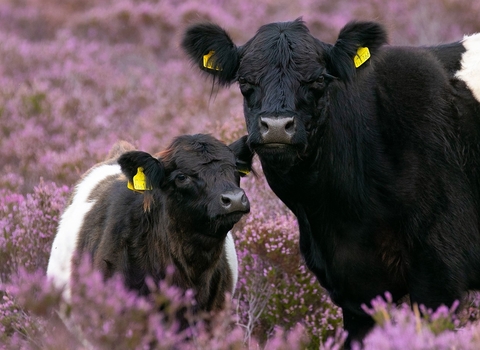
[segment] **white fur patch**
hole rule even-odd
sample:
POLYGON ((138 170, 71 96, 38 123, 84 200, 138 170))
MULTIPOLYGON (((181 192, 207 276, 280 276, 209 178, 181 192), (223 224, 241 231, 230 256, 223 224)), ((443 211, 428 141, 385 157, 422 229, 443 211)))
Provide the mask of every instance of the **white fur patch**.
POLYGON ((235 245, 231 232, 228 232, 225 242, 225 249, 226 253, 227 261, 231 270, 232 276, 232 294, 234 293, 238 279, 238 261, 236 252, 235 245))
POLYGON ((462 43, 466 50, 467 51, 463 53, 461 63, 461 69, 457 72, 455 76, 459 79, 463 80, 471 91, 476 99, 476 100, 480 102, 480 33, 469 36, 465 36, 462 43))
POLYGON ((118 164, 113 165, 102 165, 92 169, 76 187, 72 202, 66 209, 62 215, 52 247, 47 269, 47 276, 52 279, 56 287, 60 288, 64 288, 64 296, 68 301, 70 298, 70 289, 71 265, 79 233, 83 223, 85 216, 96 202, 87 200, 94 188, 103 180, 109 176, 120 174, 121 170, 118 164))

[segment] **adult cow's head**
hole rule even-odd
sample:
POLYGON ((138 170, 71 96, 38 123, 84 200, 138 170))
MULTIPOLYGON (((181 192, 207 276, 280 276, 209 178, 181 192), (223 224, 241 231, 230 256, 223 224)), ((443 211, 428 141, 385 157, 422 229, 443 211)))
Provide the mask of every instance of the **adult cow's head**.
POLYGON ((227 233, 240 218, 250 210, 250 204, 243 190, 239 187, 240 177, 243 173, 250 170, 252 154, 245 153, 245 136, 228 147, 209 135, 197 134, 199 135, 184 135, 176 138, 168 148, 154 157, 147 153, 139 151, 134 151, 123 154, 118 161, 132 188, 136 190, 135 181, 140 182, 140 190, 144 192, 144 204, 145 210, 150 210, 150 206, 163 201, 168 217, 176 232, 181 231, 195 232, 224 239, 227 233), (141 179, 136 178, 140 171, 141 179))
POLYGON ((359 48, 368 47, 370 55, 374 55, 378 48, 386 42, 386 33, 379 24, 368 22, 351 22, 342 29, 335 45, 325 43, 313 37, 301 19, 290 22, 273 23, 262 26, 253 38, 242 46, 236 46, 226 32, 217 25, 208 23, 194 25, 186 31, 182 45, 194 63, 207 73, 214 77, 214 83, 225 86, 237 81, 244 98, 244 110, 249 137, 248 145, 262 157, 274 157, 279 160, 288 161, 306 151, 309 140, 309 136, 325 122, 329 103, 329 85, 347 83, 356 77, 356 69, 354 60, 359 48))

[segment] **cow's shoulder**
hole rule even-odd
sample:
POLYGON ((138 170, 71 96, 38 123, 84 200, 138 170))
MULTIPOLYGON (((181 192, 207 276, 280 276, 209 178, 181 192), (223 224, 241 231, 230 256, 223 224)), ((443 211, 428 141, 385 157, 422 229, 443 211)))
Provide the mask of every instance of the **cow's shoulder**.
POLYGON ((443 80, 449 76, 446 73, 445 67, 432 51, 423 47, 399 46, 384 46, 379 52, 376 60, 374 60, 374 70, 380 78, 398 81, 403 81, 406 88, 420 79, 428 81, 432 79, 438 79, 438 73, 443 80))
POLYGON ((432 53, 438 59, 449 74, 452 75, 461 69, 461 62, 462 56, 466 49, 463 44, 459 41, 451 43, 429 47, 425 48, 432 53))

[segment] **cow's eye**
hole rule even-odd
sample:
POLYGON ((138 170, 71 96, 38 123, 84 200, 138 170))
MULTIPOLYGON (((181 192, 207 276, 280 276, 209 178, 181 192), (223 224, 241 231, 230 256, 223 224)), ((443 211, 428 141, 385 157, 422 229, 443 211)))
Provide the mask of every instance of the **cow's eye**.
POLYGON ((310 82, 310 88, 316 90, 321 90, 325 88, 325 78, 323 75, 319 75, 314 81, 310 82))
POLYGON ((190 181, 189 177, 181 173, 180 173, 175 176, 175 182, 177 186, 184 186, 190 182, 189 179, 190 181))
POLYGON ((249 96, 254 90, 254 88, 255 84, 244 77, 239 77, 238 80, 239 86, 242 93, 245 97, 249 96))

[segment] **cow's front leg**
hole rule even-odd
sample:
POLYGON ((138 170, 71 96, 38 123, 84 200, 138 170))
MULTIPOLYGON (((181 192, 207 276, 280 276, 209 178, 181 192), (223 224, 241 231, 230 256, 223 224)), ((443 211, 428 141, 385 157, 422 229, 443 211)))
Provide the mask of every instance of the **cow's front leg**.
POLYGON ((347 309, 343 308, 343 320, 344 328, 348 333, 348 335, 345 344, 345 349, 350 349, 353 343, 356 342, 362 344, 364 338, 367 334, 374 326, 374 321, 372 317, 364 313, 353 312, 347 309))
POLYGON ((466 281, 462 280, 464 274, 453 271, 454 267, 448 267, 436 250, 427 248, 420 252, 413 257, 409 267, 408 280, 411 305, 423 305, 429 309, 434 310, 442 305, 451 306, 455 300, 461 300, 463 296, 463 290, 467 290, 466 281))

